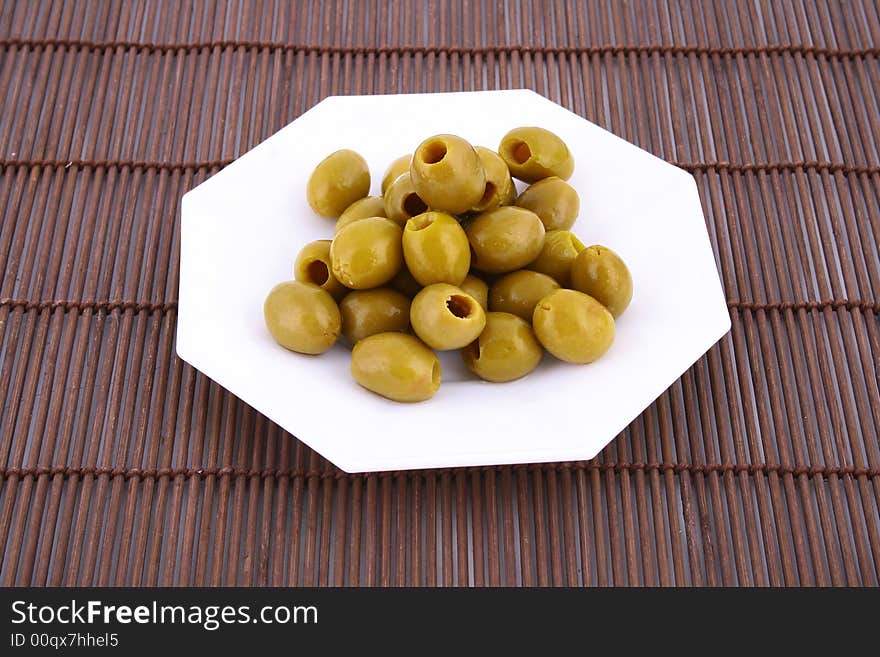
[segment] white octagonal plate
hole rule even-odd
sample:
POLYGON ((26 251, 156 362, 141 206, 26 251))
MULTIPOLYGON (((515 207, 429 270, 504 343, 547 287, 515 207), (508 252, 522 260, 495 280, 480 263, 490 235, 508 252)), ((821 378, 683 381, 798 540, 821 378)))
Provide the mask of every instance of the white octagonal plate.
POLYGON ((502 91, 328 98, 183 197, 177 354, 344 470, 349 472, 589 459, 595 455, 731 328, 730 321, 693 177, 529 90, 502 91), (334 222, 315 216, 305 200, 305 182, 316 163, 340 147, 357 149, 372 167, 374 195, 388 163, 434 133, 453 133, 495 149, 506 131, 520 125, 540 125, 560 135, 572 150, 577 165, 570 181, 581 196, 581 213, 573 229, 586 244, 601 243, 617 251, 630 266, 634 281, 633 303, 617 323, 615 343, 603 358, 588 366, 568 365, 546 355, 540 367, 521 381, 493 385, 468 377, 456 353, 442 354, 443 383, 432 401, 401 405, 360 389, 349 374, 349 352, 341 345, 318 357, 293 354, 274 343, 263 324, 262 305, 269 288, 292 277, 292 265, 299 248, 310 240, 332 237, 334 222))

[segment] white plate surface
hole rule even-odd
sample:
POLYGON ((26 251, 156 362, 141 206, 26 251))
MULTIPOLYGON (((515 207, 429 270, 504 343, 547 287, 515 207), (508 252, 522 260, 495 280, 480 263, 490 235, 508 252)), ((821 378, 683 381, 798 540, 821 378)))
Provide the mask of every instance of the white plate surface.
POLYGON ((341 468, 350 472, 591 459, 730 329, 730 320, 693 177, 533 92, 516 90, 435 94, 329 97, 182 198, 181 262, 177 354, 341 468), (293 354, 274 343, 263 324, 262 305, 269 288, 292 277, 292 264, 300 247, 311 240, 332 237, 333 221, 314 216, 305 199, 306 181, 315 164, 335 149, 354 148, 369 162, 377 195, 385 165, 434 133, 455 133, 479 145, 495 148, 506 131, 521 124, 543 126, 560 135, 572 149, 577 166, 570 182, 581 195, 581 214, 573 229, 585 244, 601 243, 617 251, 629 265, 634 279, 633 303, 617 323, 615 343, 603 358, 588 366, 567 365, 547 355, 537 370, 519 381, 498 385, 468 377, 456 353, 442 354, 443 384, 433 400, 418 404, 395 404, 358 387, 349 374, 349 352, 341 345, 318 357, 293 354))

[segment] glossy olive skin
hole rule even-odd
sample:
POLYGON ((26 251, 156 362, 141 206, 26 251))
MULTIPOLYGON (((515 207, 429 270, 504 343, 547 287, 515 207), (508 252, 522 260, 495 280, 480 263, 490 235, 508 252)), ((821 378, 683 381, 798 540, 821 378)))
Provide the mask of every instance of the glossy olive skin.
POLYGON ((381 185, 381 191, 384 196, 391 183, 404 173, 408 173, 412 156, 411 154, 405 154, 394 160, 389 166, 384 173, 381 185))
POLYGON ((358 290, 350 292, 339 304, 342 321, 342 332, 345 338, 353 344, 371 335, 388 332, 405 332, 409 329, 410 299, 398 292, 386 287, 367 290, 358 290))
POLYGON ((573 262, 571 270, 571 283, 573 288, 593 297, 606 307, 615 318, 620 316, 630 304, 633 292, 633 284, 630 272, 623 260, 612 249, 599 245, 593 245, 582 251, 573 262))
POLYGON ((401 241, 402 232, 399 226, 389 219, 373 217, 351 223, 334 236, 330 251, 333 275, 345 286, 354 289, 366 289, 380 286, 392 279, 400 270, 403 260, 401 241))
POLYGON ((580 206, 579 195, 573 187, 559 177, 553 176, 535 182, 523 191, 516 199, 516 205, 531 210, 537 214, 547 230, 566 230, 570 229, 578 217, 580 206))
POLYGON ((526 270, 518 270, 502 277, 491 286, 489 293, 489 307, 491 311, 510 313, 519 317, 528 322, 532 320, 534 310, 539 301, 551 292, 560 287, 554 279, 542 273, 526 270))
POLYGON ((441 366, 436 354, 415 337, 407 334, 394 332, 376 334, 359 341, 352 349, 351 372, 355 380, 362 386, 386 398, 400 402, 418 402, 430 399, 439 388, 441 379, 441 366))
POLYGON ((479 157, 485 173, 485 185, 482 197, 471 209, 477 212, 483 212, 499 206, 512 204, 516 196, 516 190, 508 168, 505 162, 496 152, 481 146, 476 146, 475 149, 479 157))
POLYGON ((264 303, 264 317, 267 328, 274 339, 282 346, 292 351, 305 354, 320 354, 334 345, 340 333, 341 327, 341 316, 337 305, 329 293, 317 286, 295 281, 287 281, 276 285, 269 293, 264 303))
POLYGON ((465 140, 455 135, 441 134, 426 139, 415 150, 410 167, 410 175, 416 192, 430 208, 444 211, 454 214, 463 213, 476 205, 483 196, 485 187, 485 175, 481 161, 475 149, 465 140))
POLYGON ((574 169, 574 159, 566 144, 555 134, 545 129, 537 127, 519 127, 510 131, 502 138, 498 152, 507 164, 510 171, 514 177, 529 183, 551 176, 556 176, 564 180, 570 178, 574 169))
POLYGON ((574 234, 566 230, 552 230, 546 232, 544 245, 540 254, 529 266, 530 270, 543 273, 555 279, 561 287, 570 287, 572 265, 579 253, 586 248, 574 234))
POLYGON ((318 214, 325 217, 338 218, 344 210, 357 200, 367 196, 370 186, 370 175, 367 163, 359 154, 351 150, 343 149, 330 154, 316 166, 308 181, 306 191, 307 200, 312 209, 318 214))
POLYGON ((410 218, 426 211, 428 207, 426 203, 416 192, 409 173, 403 174, 393 181, 384 194, 385 215, 403 227, 410 218))
POLYGON ((390 282, 389 286, 393 289, 412 299, 423 287, 417 282, 407 268, 405 262, 400 270, 390 282))
POLYGON ((503 206, 476 216, 467 224, 466 231, 473 253, 475 268, 488 273, 503 273, 516 270, 526 266, 536 258, 543 248, 545 229, 539 218, 533 212, 513 206, 503 206))
POLYGON ((552 292, 542 299, 535 308, 532 324, 537 338, 547 351, 561 360, 573 363, 582 364, 593 362, 604 354, 612 344, 615 332, 614 320, 610 312, 594 298, 575 290, 560 289, 552 292))
POLYGON ((295 280, 316 285, 322 288, 333 296, 338 301, 348 292, 347 288, 338 281, 332 272, 330 253, 331 240, 317 240, 304 246, 299 253, 294 264, 294 276, 295 280))
POLYGON ((459 285, 460 289, 475 299, 485 311, 489 311, 488 300, 489 287, 486 282, 474 275, 468 274, 462 283, 459 285))
POLYGON ((438 283, 426 287, 418 293, 412 302, 410 320, 413 330, 431 348, 439 350, 460 349, 477 338, 484 328, 486 319, 484 310, 475 299, 457 287, 442 283, 438 283))
POLYGON ((458 286, 466 277, 470 268, 470 249, 467 235, 455 218, 446 213, 433 211, 418 215, 407 221, 403 232, 402 243, 406 266, 416 280, 424 286, 442 282, 458 286))
POLYGON ((462 359, 469 370, 484 380, 499 383, 512 381, 528 374, 539 364, 543 354, 543 349, 535 336, 531 325, 526 321, 510 313, 498 312, 489 312, 486 318, 486 325, 479 338, 462 350, 462 359))
POLYGON ((361 219, 372 217, 386 217, 383 197, 377 196, 367 196, 356 201, 346 208, 337 220, 334 231, 336 233, 349 224, 361 219))

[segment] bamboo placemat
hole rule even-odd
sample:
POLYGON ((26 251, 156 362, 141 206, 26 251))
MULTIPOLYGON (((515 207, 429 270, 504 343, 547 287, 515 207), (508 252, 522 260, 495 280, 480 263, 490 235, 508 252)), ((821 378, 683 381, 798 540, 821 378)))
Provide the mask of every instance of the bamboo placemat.
POLYGON ((880 391, 880 253, 880 10, 874 0, 510 2, 273 1, 93 2, 7 2, 0 4, 0 334, 0 580, 3 584, 414 585, 877 585, 880 571, 880 391), (349 476, 340 471, 174 356, 180 196, 328 95, 529 87, 695 175, 731 312, 733 330, 592 462, 349 476))

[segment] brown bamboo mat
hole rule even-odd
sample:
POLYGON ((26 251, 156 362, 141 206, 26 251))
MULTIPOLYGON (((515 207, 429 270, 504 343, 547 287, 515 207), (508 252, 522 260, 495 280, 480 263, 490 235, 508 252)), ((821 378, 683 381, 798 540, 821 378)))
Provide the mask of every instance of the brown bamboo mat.
POLYGON ((374 585, 877 585, 880 571, 880 364, 880 9, 874 0, 505 2, 246 1, 114 2, 0 2, 0 510, 0 580, 3 584, 374 585), (528 87, 695 174, 732 315, 732 331, 591 462, 347 476, 174 356, 180 196, 328 95, 528 87))

